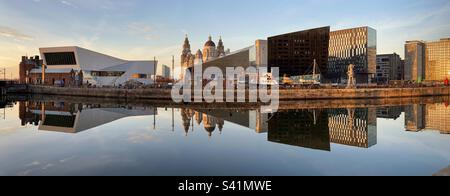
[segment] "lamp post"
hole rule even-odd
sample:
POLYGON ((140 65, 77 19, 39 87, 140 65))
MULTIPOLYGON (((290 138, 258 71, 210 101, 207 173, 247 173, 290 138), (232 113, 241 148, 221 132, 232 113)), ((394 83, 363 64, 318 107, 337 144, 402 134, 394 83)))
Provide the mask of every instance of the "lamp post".
POLYGON ((47 65, 42 64, 42 71, 41 75, 42 73, 41 78, 41 85, 45 85, 45 66, 47 65))
POLYGON ((156 56, 154 56, 154 86, 156 89, 156 68, 157 64, 156 60, 156 56))
POLYGON ((4 68, 2 72, 1 70, 0 73, 3 73, 3 80, 6 81, 6 68, 4 68))
POLYGON ((174 68, 175 60, 173 55, 172 57, 172 80, 175 80, 174 76, 175 72, 174 74, 175 71, 174 68))

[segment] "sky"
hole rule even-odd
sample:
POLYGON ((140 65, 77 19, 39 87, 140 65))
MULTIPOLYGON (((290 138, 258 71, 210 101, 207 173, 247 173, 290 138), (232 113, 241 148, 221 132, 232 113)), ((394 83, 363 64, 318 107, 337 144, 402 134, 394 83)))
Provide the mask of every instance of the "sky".
POLYGON ((324 26, 330 26, 334 30, 364 26, 369 26, 377 30, 378 42, 378 53, 397 53, 404 57, 404 41, 409 40, 436 40, 450 36, 450 1, 444 0, 273 0, 125 0, 0 0, 0 69, 7 68, 7 77, 18 77, 18 65, 22 55, 37 56, 39 47, 66 46, 78 46, 128 60, 152 60, 154 56, 163 64, 171 65, 171 57, 175 54, 176 66, 179 66, 180 56, 185 35, 189 35, 193 52, 202 48, 210 34, 216 42, 222 36, 225 46, 233 51, 252 45, 256 39, 265 39, 270 36, 324 26))

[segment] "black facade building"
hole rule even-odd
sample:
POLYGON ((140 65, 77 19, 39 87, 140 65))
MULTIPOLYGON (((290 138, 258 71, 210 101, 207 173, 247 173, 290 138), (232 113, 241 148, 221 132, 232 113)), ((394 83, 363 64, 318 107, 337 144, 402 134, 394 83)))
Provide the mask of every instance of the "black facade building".
POLYGON ((272 67, 279 67, 280 71, 280 76, 286 75, 291 76, 307 75, 312 73, 314 60, 316 61, 322 75, 327 76, 327 71, 328 57, 329 53, 330 27, 321 27, 323 28, 318 28, 275 36, 268 38, 268 67, 270 72, 272 67))

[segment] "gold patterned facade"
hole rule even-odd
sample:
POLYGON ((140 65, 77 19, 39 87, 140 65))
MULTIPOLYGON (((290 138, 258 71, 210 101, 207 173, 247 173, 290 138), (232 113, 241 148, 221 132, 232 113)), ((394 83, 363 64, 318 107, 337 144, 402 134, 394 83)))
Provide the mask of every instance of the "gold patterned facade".
POLYGON ((446 104, 434 104, 432 105, 427 105, 426 108, 426 118, 425 116, 426 122, 426 129, 434 130, 438 130, 443 134, 450 134, 450 107, 446 106, 444 105, 446 104))
POLYGON ((426 42, 426 80, 435 81, 442 81, 450 77, 450 38, 448 39, 441 39, 440 41, 430 42, 426 42))
POLYGON ((416 41, 407 41, 405 45, 405 80, 414 81, 443 81, 450 76, 450 38, 442 39, 441 40, 432 42, 416 41))
POLYGON ((335 82, 345 83, 347 79, 347 70, 349 64, 354 64, 358 83, 367 83, 372 81, 375 75, 376 71, 377 40, 377 33, 375 29, 368 27, 358 27, 360 28, 355 28, 336 31, 332 31, 330 34, 329 59, 328 64, 328 78, 335 82))
POLYGON ((369 148, 377 144, 377 124, 376 109, 372 108, 365 109, 334 109, 329 111, 329 131, 332 144, 333 143, 364 148, 369 148))

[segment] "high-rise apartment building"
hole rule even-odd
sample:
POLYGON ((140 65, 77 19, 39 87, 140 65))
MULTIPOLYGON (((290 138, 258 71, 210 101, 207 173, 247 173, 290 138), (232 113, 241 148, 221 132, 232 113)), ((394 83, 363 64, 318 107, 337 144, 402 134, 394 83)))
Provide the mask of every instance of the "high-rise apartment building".
POLYGON ((404 75, 403 71, 404 67, 403 62, 399 55, 395 53, 393 54, 385 54, 377 55, 377 72, 375 77, 377 82, 381 83, 385 83, 390 81, 393 80, 403 80, 403 75, 404 75))
POLYGON ((438 41, 428 42, 426 43, 425 58, 425 79, 432 81, 442 81, 446 79, 446 78, 450 78, 450 38, 442 39, 438 41))
POLYGON ((171 68, 170 70, 169 66, 165 65, 162 65, 162 77, 166 78, 170 78, 171 76, 171 68))
POLYGON ((421 41, 407 41, 405 45, 405 80, 414 81, 420 81, 424 80, 425 76, 425 43, 421 41))
POLYGON ((421 41, 407 41, 405 45, 405 80, 417 81, 421 81, 425 80, 430 81, 442 81, 449 77, 450 77, 450 39, 446 38, 438 41, 427 42, 421 41))

